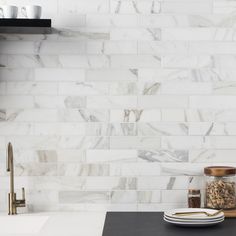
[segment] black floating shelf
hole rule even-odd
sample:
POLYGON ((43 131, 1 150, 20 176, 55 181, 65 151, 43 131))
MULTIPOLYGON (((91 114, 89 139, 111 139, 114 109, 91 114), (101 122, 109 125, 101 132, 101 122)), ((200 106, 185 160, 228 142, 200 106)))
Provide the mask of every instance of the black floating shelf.
POLYGON ((0 19, 0 33, 4 33, 25 34, 49 34, 52 32, 51 23, 51 19, 21 19, 17 18, 19 19, 0 19))

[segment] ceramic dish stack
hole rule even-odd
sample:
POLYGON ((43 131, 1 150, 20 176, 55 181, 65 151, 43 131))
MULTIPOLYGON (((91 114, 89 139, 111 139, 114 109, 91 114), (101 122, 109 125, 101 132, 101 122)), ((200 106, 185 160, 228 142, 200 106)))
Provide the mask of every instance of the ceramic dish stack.
POLYGON ((221 211, 211 209, 195 208, 184 208, 180 209, 176 209, 167 211, 164 214, 164 220, 169 223, 176 225, 188 227, 201 227, 215 225, 220 223, 224 221, 224 213, 221 211))

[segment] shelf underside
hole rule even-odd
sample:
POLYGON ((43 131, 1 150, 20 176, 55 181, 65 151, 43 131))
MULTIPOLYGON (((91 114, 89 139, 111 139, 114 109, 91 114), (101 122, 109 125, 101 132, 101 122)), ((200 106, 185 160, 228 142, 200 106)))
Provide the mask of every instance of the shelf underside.
POLYGON ((9 33, 22 34, 50 34, 52 30, 51 25, 51 20, 49 19, 0 19, 0 33, 11 34, 9 33))

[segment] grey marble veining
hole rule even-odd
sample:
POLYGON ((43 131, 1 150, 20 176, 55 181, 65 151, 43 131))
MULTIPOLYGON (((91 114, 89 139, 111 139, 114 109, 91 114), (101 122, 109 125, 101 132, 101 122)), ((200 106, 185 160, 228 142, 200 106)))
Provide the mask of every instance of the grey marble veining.
POLYGON ((187 162, 188 160, 188 151, 183 150, 183 151, 178 150, 174 151, 170 150, 139 150, 138 152, 138 156, 141 161, 154 162, 187 162))

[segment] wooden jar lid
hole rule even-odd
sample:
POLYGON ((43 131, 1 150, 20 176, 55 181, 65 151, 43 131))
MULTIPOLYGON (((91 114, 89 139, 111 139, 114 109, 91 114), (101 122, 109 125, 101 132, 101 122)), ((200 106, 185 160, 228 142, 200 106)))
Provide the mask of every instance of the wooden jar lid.
POLYGON ((210 167, 205 167, 204 170, 204 174, 208 176, 212 176, 221 177, 231 175, 235 175, 236 173, 236 169, 235 167, 225 166, 208 166, 210 167))

